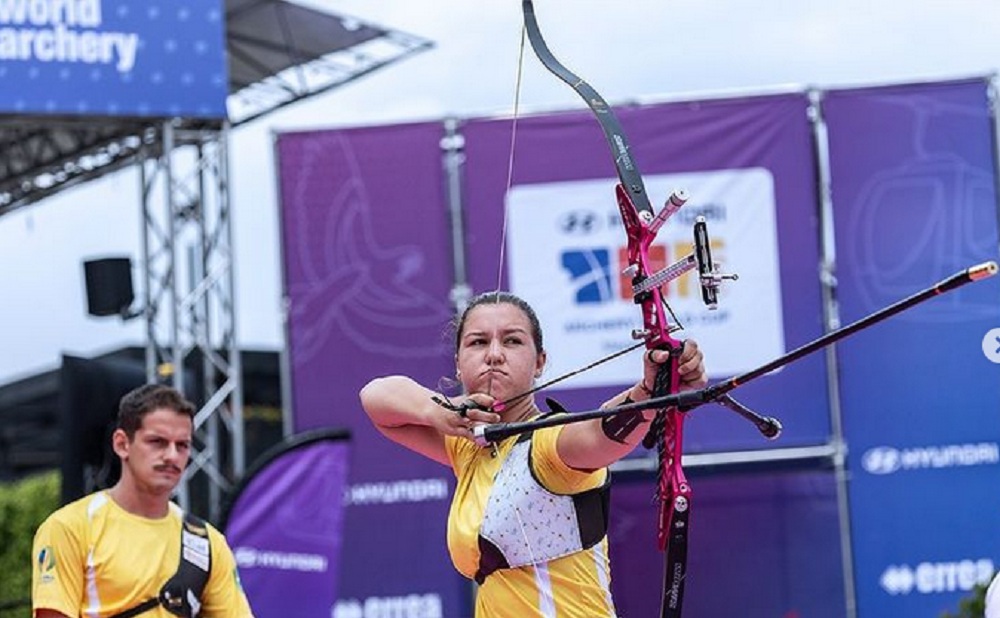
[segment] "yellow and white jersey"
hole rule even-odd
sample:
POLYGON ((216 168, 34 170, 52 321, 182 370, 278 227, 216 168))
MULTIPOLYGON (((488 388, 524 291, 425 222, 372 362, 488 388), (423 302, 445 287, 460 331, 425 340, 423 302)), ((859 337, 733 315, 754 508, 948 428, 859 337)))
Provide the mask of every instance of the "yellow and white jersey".
MULTIPOLYGON (((476 617, 481 618, 589 618, 615 616, 610 590, 610 571, 607 539, 605 535, 595 546, 547 561, 514 568, 502 568, 487 576, 479 589, 476 601, 476 617)), ((483 448, 468 440, 449 436, 445 439, 447 451, 457 478, 457 485, 448 520, 448 546, 454 565, 465 577, 475 578, 482 558, 480 535, 496 477, 518 441, 516 436, 497 444, 497 456, 493 455, 492 448, 483 448)), ((535 431, 531 439, 530 473, 551 494, 572 495, 599 488, 607 481, 607 469, 584 473, 570 468, 557 455, 556 444, 562 426, 535 431)), ((512 507, 509 513, 490 513, 490 517, 508 517, 513 520, 522 516, 512 507)), ((552 534, 578 534, 578 530, 562 530, 554 524, 552 534)), ((537 552, 543 552, 538 541, 532 541, 537 552)), ((492 509, 498 505, 494 499, 492 509)))
MULTIPOLYGON (((34 610, 51 609, 72 617, 102 618, 119 613, 157 596, 162 585, 176 573, 179 563, 183 511, 173 503, 167 516, 160 519, 149 519, 129 513, 116 504, 106 492, 98 492, 66 505, 49 516, 36 532, 33 547, 32 601, 34 610)), ((211 560, 210 576, 202 595, 200 616, 206 618, 244 618, 253 616, 241 586, 234 558, 222 534, 208 525, 211 560)), ((152 618, 172 618, 173 614, 158 606, 142 615, 152 618)))

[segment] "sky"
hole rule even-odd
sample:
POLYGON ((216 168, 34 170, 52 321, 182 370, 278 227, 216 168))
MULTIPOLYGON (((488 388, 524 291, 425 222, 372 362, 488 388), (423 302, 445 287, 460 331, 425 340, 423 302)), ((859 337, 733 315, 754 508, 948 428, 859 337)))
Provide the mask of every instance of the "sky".
MULTIPOLYGON (((990 74, 1000 70, 1000 5, 995 0, 794 2, 769 0, 536 0, 536 13, 543 33, 556 57, 595 87, 611 104, 686 99, 733 92, 752 93, 807 86, 840 87, 941 80, 990 74)), ((520 2, 514 0, 301 0, 300 4, 430 39, 435 47, 235 130, 230 138, 230 165, 236 269, 238 342, 242 348, 278 350, 283 344, 276 177, 272 148, 275 134, 281 131, 377 125, 511 113, 513 108, 521 32, 520 2)), ((140 256, 139 179, 134 170, 126 170, 70 190, 0 218, 0 385, 58 367, 62 353, 90 356, 128 345, 145 345, 142 323, 87 317, 82 260, 111 255, 130 255, 136 263, 140 256)), ((578 109, 584 105, 573 91, 542 68, 529 50, 525 52, 519 104, 522 111, 578 109)))

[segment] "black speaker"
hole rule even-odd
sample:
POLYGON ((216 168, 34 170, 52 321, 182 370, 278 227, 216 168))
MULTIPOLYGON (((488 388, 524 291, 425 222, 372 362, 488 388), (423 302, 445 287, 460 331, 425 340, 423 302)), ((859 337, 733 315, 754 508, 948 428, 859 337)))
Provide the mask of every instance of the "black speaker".
POLYGON ((131 270, 131 260, 127 257, 119 257, 85 261, 84 266, 88 308, 88 314, 99 317, 125 314, 134 301, 131 270))
POLYGON ((141 360, 115 359, 90 359, 63 355, 59 376, 61 453, 62 489, 63 505, 95 490, 112 486, 120 477, 120 462, 111 447, 111 435, 116 425, 119 400, 125 394, 146 382, 145 363, 141 360))

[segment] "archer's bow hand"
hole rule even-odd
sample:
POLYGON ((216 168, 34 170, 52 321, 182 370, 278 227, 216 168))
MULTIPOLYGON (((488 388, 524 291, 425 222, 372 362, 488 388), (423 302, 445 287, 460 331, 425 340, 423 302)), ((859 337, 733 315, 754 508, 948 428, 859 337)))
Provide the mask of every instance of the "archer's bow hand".
POLYGON ((682 352, 678 364, 678 371, 680 378, 680 391, 694 390, 705 387, 708 381, 704 363, 703 355, 698 346, 697 342, 692 339, 684 340, 682 352))
MULTIPOLYGON (((705 369, 703 355, 696 341, 689 339, 684 341, 677 368, 680 380, 680 390, 685 391, 698 389, 707 385, 707 375, 705 369)), ((653 349, 644 354, 644 377, 640 387, 647 395, 651 396, 656 377, 662 365, 670 361, 669 351, 664 349, 653 349)))

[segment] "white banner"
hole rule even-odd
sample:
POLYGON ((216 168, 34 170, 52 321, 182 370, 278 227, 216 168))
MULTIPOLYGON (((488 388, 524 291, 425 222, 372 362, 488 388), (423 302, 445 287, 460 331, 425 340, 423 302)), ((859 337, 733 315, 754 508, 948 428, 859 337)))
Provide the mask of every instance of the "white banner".
MULTIPOLYGON (((527 300, 535 308, 543 326, 549 358, 545 376, 558 376, 632 344, 631 330, 641 328, 641 310, 632 302, 630 280, 621 273, 625 265, 625 234, 614 196, 615 178, 513 186, 508 196, 507 250, 511 291, 527 300)), ((694 219, 701 214, 707 221, 713 258, 725 272, 737 272, 740 280, 723 284, 718 309, 709 311, 702 302, 696 272, 690 272, 663 287, 666 299, 684 329, 673 336, 696 339, 705 354, 707 369, 711 377, 728 377, 755 367, 784 353, 783 325, 773 179, 767 169, 753 168, 652 176, 645 177, 648 194, 664 200, 674 188, 685 188, 692 199, 662 227, 650 252, 651 259, 662 261, 656 270, 692 252, 694 219)), ((638 377, 641 360, 637 354, 620 358, 582 374, 572 382, 574 388, 629 384, 638 377)))

